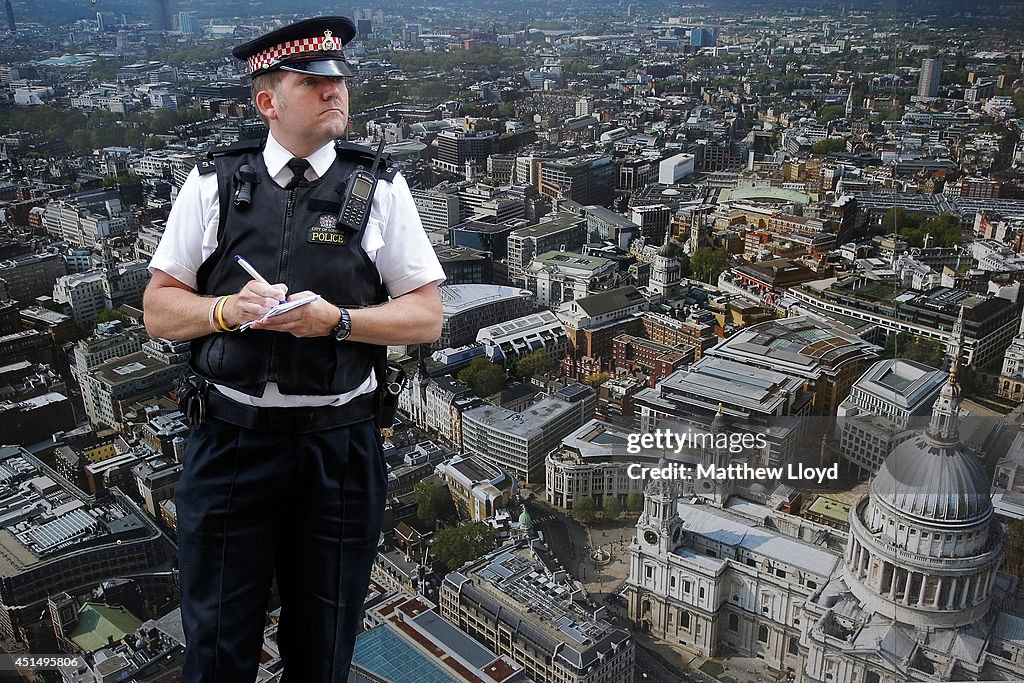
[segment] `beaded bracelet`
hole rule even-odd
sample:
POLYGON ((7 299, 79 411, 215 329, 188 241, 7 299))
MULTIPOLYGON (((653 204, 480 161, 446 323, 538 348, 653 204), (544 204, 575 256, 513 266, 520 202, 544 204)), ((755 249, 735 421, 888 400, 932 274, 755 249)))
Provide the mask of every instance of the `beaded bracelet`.
POLYGON ((240 325, 236 325, 232 327, 227 325, 227 324, 223 317, 223 309, 226 302, 229 297, 227 296, 222 296, 218 301, 215 307, 217 321, 224 332, 233 332, 239 329, 240 325))

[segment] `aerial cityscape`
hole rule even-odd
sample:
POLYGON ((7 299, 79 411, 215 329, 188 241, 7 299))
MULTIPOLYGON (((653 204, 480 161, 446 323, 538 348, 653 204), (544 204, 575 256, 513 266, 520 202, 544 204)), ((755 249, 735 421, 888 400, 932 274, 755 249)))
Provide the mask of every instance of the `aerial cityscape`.
MULTIPOLYGON (((218 147, 266 136, 245 66, 231 48, 299 19, 324 14, 351 16, 357 36, 343 49, 352 71, 347 141, 382 153, 407 181, 424 231, 445 273, 439 341, 387 349, 407 374, 394 423, 383 425, 388 502, 349 680, 361 682, 754 682, 1024 681, 1024 2, 571 2, 361 3, 327 8, 318 3, 173 0, 4 0, 0 49, 0 681, 178 682, 184 661, 175 494, 192 426, 178 404, 178 381, 189 372, 191 344, 147 335, 142 302, 153 256, 186 177, 218 147)), ((267 610, 257 682, 282 681, 277 592, 267 610)))

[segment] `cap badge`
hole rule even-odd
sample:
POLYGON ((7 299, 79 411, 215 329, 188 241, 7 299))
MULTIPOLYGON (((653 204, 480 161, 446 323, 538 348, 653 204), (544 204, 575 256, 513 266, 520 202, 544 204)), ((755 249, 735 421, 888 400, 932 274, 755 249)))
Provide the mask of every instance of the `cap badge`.
POLYGON ((338 50, 337 41, 334 37, 331 30, 325 30, 321 44, 320 49, 324 51, 331 51, 338 50))

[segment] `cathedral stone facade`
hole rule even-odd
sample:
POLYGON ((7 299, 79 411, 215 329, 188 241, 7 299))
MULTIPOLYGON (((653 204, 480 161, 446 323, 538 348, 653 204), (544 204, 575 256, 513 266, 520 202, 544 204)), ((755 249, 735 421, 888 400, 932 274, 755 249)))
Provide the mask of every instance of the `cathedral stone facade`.
MULTIPOLYGON (((1024 676, 1024 617, 1010 611, 1015 579, 999 573, 1005 551, 1002 527, 993 515, 989 480, 978 455, 960 443, 956 427, 960 411, 957 375, 962 335, 962 317, 953 333, 951 372, 933 407, 930 423, 925 432, 902 443, 887 456, 866 492, 850 509, 850 529, 844 553, 786 535, 774 523, 766 508, 733 495, 745 485, 714 480, 652 481, 645 490, 645 505, 631 549, 631 568, 626 590, 631 617, 641 630, 707 656, 741 655, 762 658, 768 667, 791 671, 798 680, 820 683, 887 683, 934 680, 1021 680, 1024 676)), ((707 463, 728 455, 707 453, 707 463)))

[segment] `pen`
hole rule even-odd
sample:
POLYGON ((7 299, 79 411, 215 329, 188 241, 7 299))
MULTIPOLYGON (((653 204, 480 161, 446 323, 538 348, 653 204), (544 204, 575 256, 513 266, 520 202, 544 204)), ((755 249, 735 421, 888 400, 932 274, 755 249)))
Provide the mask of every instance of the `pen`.
MULTIPOLYGON (((235 255, 235 260, 252 278, 261 283, 268 285, 270 284, 259 272, 240 255, 235 255)), ((285 303, 285 300, 280 300, 280 303, 285 303)))

